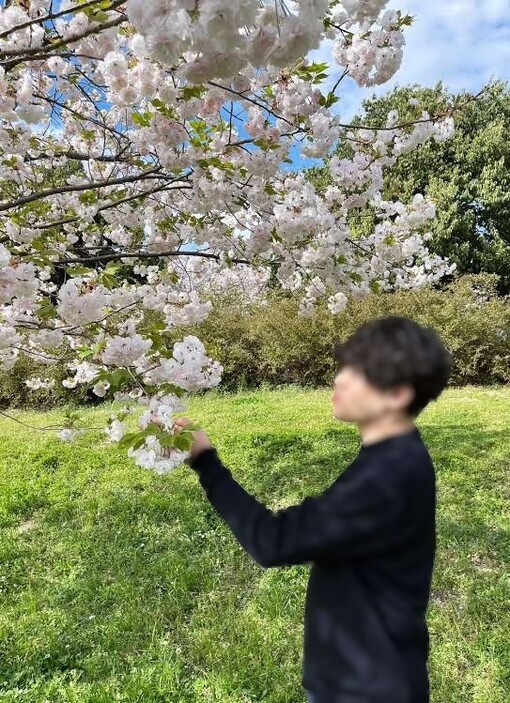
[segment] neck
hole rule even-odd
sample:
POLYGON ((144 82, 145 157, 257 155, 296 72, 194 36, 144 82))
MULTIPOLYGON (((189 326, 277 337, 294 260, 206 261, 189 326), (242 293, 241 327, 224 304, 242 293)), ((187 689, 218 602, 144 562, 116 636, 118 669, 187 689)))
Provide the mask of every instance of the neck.
POLYGON ((389 418, 382 418, 365 422, 361 422, 357 423, 361 436, 363 445, 368 445, 381 440, 409 432, 416 427, 412 418, 408 417, 391 417, 389 418))

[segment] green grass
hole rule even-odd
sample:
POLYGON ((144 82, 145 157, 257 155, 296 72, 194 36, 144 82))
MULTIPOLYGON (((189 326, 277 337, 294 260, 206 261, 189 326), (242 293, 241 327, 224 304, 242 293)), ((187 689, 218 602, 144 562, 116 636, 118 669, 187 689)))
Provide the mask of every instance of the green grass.
MULTIPOLYGON (((163 479, 141 469, 96 432, 69 446, 51 435, 0 419, 0 703, 113 703, 301 703, 305 697, 300 685, 303 607, 309 566, 263 570, 246 555, 206 499, 194 473, 185 465, 163 479)), ((510 541, 509 536, 510 388, 449 389, 417 421, 436 465, 438 478, 438 551, 429 616, 433 703, 507 703, 510 699, 510 541)), ((271 508, 289 505, 326 488, 356 454, 360 442, 355 429, 331 418, 330 390, 307 391, 289 388, 193 398, 188 415, 201 423, 240 482, 271 508)), ((12 412, 23 422, 42 427, 60 421, 61 413, 12 412)), ((85 425, 99 428, 112 408, 84 411, 85 425)))

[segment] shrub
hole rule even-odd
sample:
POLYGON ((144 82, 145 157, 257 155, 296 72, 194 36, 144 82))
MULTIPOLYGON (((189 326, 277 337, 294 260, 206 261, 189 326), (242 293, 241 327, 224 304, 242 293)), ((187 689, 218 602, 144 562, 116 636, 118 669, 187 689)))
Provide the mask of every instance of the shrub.
POLYGON ((186 331, 202 338, 209 354, 219 359, 224 366, 222 386, 226 388, 238 388, 292 384, 317 387, 330 384, 337 368, 332 355, 335 342, 346 338, 361 324, 375 317, 390 315, 403 315, 436 329, 454 356, 451 385, 500 383, 510 381, 510 297, 497 297, 497 274, 466 274, 442 289, 428 287, 420 290, 373 294, 359 299, 352 299, 342 314, 333 317, 324 305, 318 307, 314 314, 304 318, 298 315, 299 301, 295 296, 273 297, 267 305, 246 305, 231 299, 227 301, 216 300, 214 313, 204 322, 186 331))

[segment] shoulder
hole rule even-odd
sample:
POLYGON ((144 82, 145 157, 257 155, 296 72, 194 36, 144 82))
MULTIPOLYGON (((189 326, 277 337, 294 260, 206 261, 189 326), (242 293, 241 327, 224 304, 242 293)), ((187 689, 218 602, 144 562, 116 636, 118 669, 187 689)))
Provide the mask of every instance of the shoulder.
POLYGON ((387 447, 382 451, 373 453, 368 460, 367 473, 377 480, 385 483, 388 490, 396 493, 420 496, 435 489, 435 469, 428 449, 421 439, 409 443, 387 447))
POLYGON ((435 523, 436 501, 436 477, 433 462, 426 446, 423 442, 417 442, 412 445, 405 454, 395 452, 395 470, 392 480, 393 491, 399 496, 402 503, 402 507, 410 524, 420 528, 425 528, 428 532, 435 523))

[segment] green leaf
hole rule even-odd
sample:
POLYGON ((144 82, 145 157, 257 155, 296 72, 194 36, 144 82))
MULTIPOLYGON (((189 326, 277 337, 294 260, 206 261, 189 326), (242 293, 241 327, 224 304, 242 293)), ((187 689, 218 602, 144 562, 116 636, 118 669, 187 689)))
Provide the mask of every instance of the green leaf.
POLYGON ((266 151, 274 150, 279 148, 279 144, 274 142, 262 139, 257 139, 253 141, 254 145, 258 146, 261 150, 266 151))
POLYGON ((112 393, 119 390, 124 384, 128 382, 132 382, 132 378, 129 372, 125 369, 116 369, 115 371, 107 373, 103 376, 102 380, 107 380, 110 384, 110 389, 112 393))
POLYGON ((142 436, 135 440, 132 445, 132 449, 136 450, 140 448, 144 443, 145 441, 145 437, 142 436))
POLYGON ((136 112, 132 112, 132 119, 133 123, 143 127, 150 126, 150 120, 151 116, 149 112, 143 114, 136 112))
POLYGON ((52 319, 57 317, 57 312, 55 308, 51 302, 49 298, 43 298, 39 306, 38 311, 38 317, 42 320, 52 319))
POLYGON ((90 273, 95 270, 94 269, 82 266, 78 266, 76 267, 67 269, 67 274, 70 276, 80 276, 85 275, 90 273))
POLYGON ((326 96, 322 94, 319 100, 319 104, 327 108, 331 107, 335 103, 339 102, 340 98, 336 96, 333 92, 329 92, 326 96))
POLYGON ((111 19, 111 18, 107 13, 100 10, 96 10, 95 8, 85 8, 83 11, 86 16, 90 19, 95 22, 105 22, 111 19))
POLYGON ((151 99, 151 103, 160 113, 169 118, 172 118, 176 116, 175 111, 169 105, 165 104, 161 99, 156 98, 152 100, 151 99))
POLYGON ((174 436, 174 444, 175 448, 182 451, 186 451, 190 449, 192 444, 193 439, 191 434, 185 431, 181 431, 174 436))
MULTIPOLYGON (((415 16, 407 15, 400 18, 400 25, 403 26, 412 26, 415 20, 415 16)), ((400 16, 401 15, 401 11, 399 11, 400 16)))
POLYGON ((199 159, 197 162, 199 166, 205 169, 209 167, 209 166, 213 166, 221 170, 235 172, 235 166, 230 162, 226 162, 222 160, 216 156, 212 156, 206 159, 199 159))
POLYGON ((296 75, 309 82, 314 83, 321 83, 328 75, 329 64, 316 62, 306 65, 302 65, 295 71, 296 75))
MULTIPOLYGON (((91 356, 96 356, 100 354, 106 347, 107 343, 106 341, 102 340, 90 347, 79 348, 77 353, 80 358, 87 358, 91 356)), ((97 380, 102 380, 98 375, 97 380)))
POLYGON ((93 130, 82 129, 81 136, 87 141, 94 141, 96 134, 93 130))
POLYGON ((80 359, 84 359, 94 355, 94 350, 91 348, 87 348, 77 351, 77 355, 80 359))
POLYGON ((99 275, 98 277, 98 281, 105 286, 110 289, 116 286, 118 282, 117 283, 116 274, 122 269, 122 264, 118 262, 114 261, 110 261, 99 275))
POLYGON ((116 280, 114 276, 111 276, 103 273, 98 277, 98 281, 108 289, 112 289, 116 287, 116 280))
POLYGON ((152 341, 152 351, 160 351, 165 348, 165 341, 162 335, 156 331, 149 331, 146 336, 152 341))
POLYGON ((166 394, 173 394, 179 397, 181 397, 187 393, 185 389, 169 383, 158 384, 158 391, 162 391, 166 394))
POLYGON ((207 88, 202 85, 194 85, 192 86, 187 86, 181 89, 180 96, 186 101, 192 98, 201 98, 204 93, 207 92, 207 88))
MULTIPOLYGON (((15 224, 23 226, 25 223, 25 219, 18 213, 12 213, 10 216, 11 221, 15 224)), ((16 159, 13 161, 15 161, 14 166, 17 162, 16 159)))
POLYGON ((105 268, 105 270, 109 271, 111 273, 115 273, 121 269, 122 267, 122 263, 115 261, 111 261, 109 262, 108 262, 105 268))
POLYGON ((159 441, 162 447, 166 448, 175 446, 174 445, 174 435, 169 433, 163 433, 162 437, 159 438, 159 441))
MULTIPOLYGON (((17 160, 14 156, 12 157, 7 157, 2 160, 4 166, 8 167, 9 168, 16 168, 17 164, 17 160)), ((14 220, 13 216, 11 216, 11 220, 14 220)))
POLYGON ((93 204, 97 202, 97 195, 95 192, 91 191, 85 191, 79 195, 79 201, 83 203, 88 205, 93 204))
MULTIPOLYGON (((140 432, 130 432, 132 433, 127 433, 119 440, 118 444, 119 448, 124 449, 132 447, 140 438, 141 434, 140 432)), ((144 439, 142 435, 142 444, 144 439)))
POLYGON ((147 426, 143 431, 143 433, 144 437, 145 437, 162 434, 163 431, 161 427, 154 423, 150 422, 147 426))
POLYGON ((97 6, 98 7, 102 9, 107 9, 111 8, 112 5, 111 0, 101 0, 97 6))
POLYGON ((355 282, 362 282, 363 279, 361 275, 356 272, 351 272, 347 275, 355 282))

